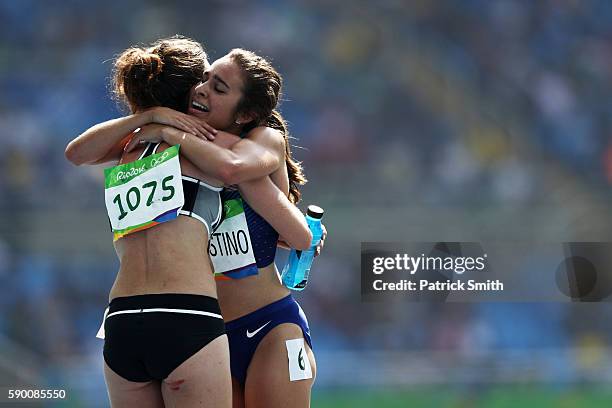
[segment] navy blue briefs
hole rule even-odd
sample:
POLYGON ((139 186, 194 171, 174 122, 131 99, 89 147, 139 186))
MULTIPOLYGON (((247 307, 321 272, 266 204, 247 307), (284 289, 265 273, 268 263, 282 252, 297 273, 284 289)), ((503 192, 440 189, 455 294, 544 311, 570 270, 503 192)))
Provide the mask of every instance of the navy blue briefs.
POLYGON ((226 331, 229 339, 231 372, 233 377, 243 385, 246 379, 247 370, 257 347, 266 334, 279 325, 285 323, 293 323, 299 326, 308 345, 312 348, 310 332, 307 319, 302 309, 292 296, 288 296, 244 316, 226 323, 226 331))

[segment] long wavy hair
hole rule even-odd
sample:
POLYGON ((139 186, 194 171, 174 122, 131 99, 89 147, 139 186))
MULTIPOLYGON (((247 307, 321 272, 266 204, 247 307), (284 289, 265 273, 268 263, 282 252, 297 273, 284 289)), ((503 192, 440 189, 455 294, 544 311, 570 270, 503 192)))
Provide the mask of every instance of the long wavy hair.
POLYGON ((259 126, 267 126, 278 130, 282 133, 285 140, 285 158, 289 180, 289 200, 296 204, 302 197, 298 187, 306 182, 301 163, 292 158, 289 130, 286 122, 280 113, 276 109, 282 94, 282 78, 267 60, 250 51, 239 49, 233 49, 228 55, 230 59, 236 63, 242 71, 244 83, 243 95, 236 108, 236 114, 245 113, 254 116, 253 120, 247 124, 243 130, 247 131, 259 126))

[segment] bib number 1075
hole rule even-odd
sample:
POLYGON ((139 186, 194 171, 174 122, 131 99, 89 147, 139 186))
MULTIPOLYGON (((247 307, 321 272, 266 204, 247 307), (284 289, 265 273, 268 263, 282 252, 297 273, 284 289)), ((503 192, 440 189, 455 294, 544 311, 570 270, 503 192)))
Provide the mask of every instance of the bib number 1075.
MULTIPOLYGON (((139 207, 142 202, 141 197, 141 189, 144 193, 144 195, 149 194, 146 198, 146 206, 148 207, 152 205, 155 192, 158 186, 158 181, 154 180, 144 184, 139 188, 135 186, 130 188, 125 194, 124 200, 129 211, 134 211, 139 207)), ((163 201, 167 201, 172 199, 175 194, 175 190, 174 186, 168 185, 174 178, 173 174, 164 178, 161 182, 161 188, 166 194, 160 198, 163 201)), ((118 206, 120 213, 118 220, 121 220, 129 214, 124 208, 121 194, 117 194, 112 201, 118 206)))

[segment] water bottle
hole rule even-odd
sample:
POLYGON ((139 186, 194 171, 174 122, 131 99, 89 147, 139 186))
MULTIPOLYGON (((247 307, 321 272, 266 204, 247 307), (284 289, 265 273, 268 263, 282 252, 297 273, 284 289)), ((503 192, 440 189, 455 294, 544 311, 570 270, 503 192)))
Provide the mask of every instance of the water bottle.
POLYGON ((283 284, 290 289, 300 291, 304 289, 307 283, 316 248, 321 239, 323 231, 322 230, 321 219, 324 213, 323 209, 315 205, 310 205, 307 210, 306 221, 313 235, 311 246, 306 250, 302 251, 294 249, 291 250, 287 263, 283 269, 281 276, 283 284))

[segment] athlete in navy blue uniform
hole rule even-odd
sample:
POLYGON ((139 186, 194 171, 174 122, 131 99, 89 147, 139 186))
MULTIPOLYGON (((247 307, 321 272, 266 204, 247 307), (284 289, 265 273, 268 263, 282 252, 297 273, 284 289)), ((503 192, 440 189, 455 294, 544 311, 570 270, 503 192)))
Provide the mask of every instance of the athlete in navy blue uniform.
MULTIPOLYGON (((263 338, 276 327, 285 323, 295 324, 301 328, 303 336, 308 346, 312 348, 309 325, 305 315, 298 303, 290 295, 286 296, 239 318, 230 320, 226 319, 226 328, 230 343, 232 376, 244 387, 247 375, 247 370, 257 347, 263 338)), ((247 202, 242 201, 247 228, 252 246, 255 263, 245 262, 243 266, 223 273, 217 272, 217 279, 222 281, 217 285, 222 287, 229 286, 220 292, 229 292, 233 289, 231 283, 223 282, 224 278, 232 280, 241 279, 251 276, 256 277, 260 270, 264 271, 268 268, 273 269, 279 235, 268 222, 255 212, 247 202)), ((221 195, 223 201, 241 200, 240 192, 231 188, 226 188, 221 195)), ((219 263, 218 258, 222 257, 221 253, 216 256, 212 256, 213 264, 219 263)), ((239 247, 238 253, 243 254, 239 247)), ((212 239, 210 245, 215 244, 212 239)))

